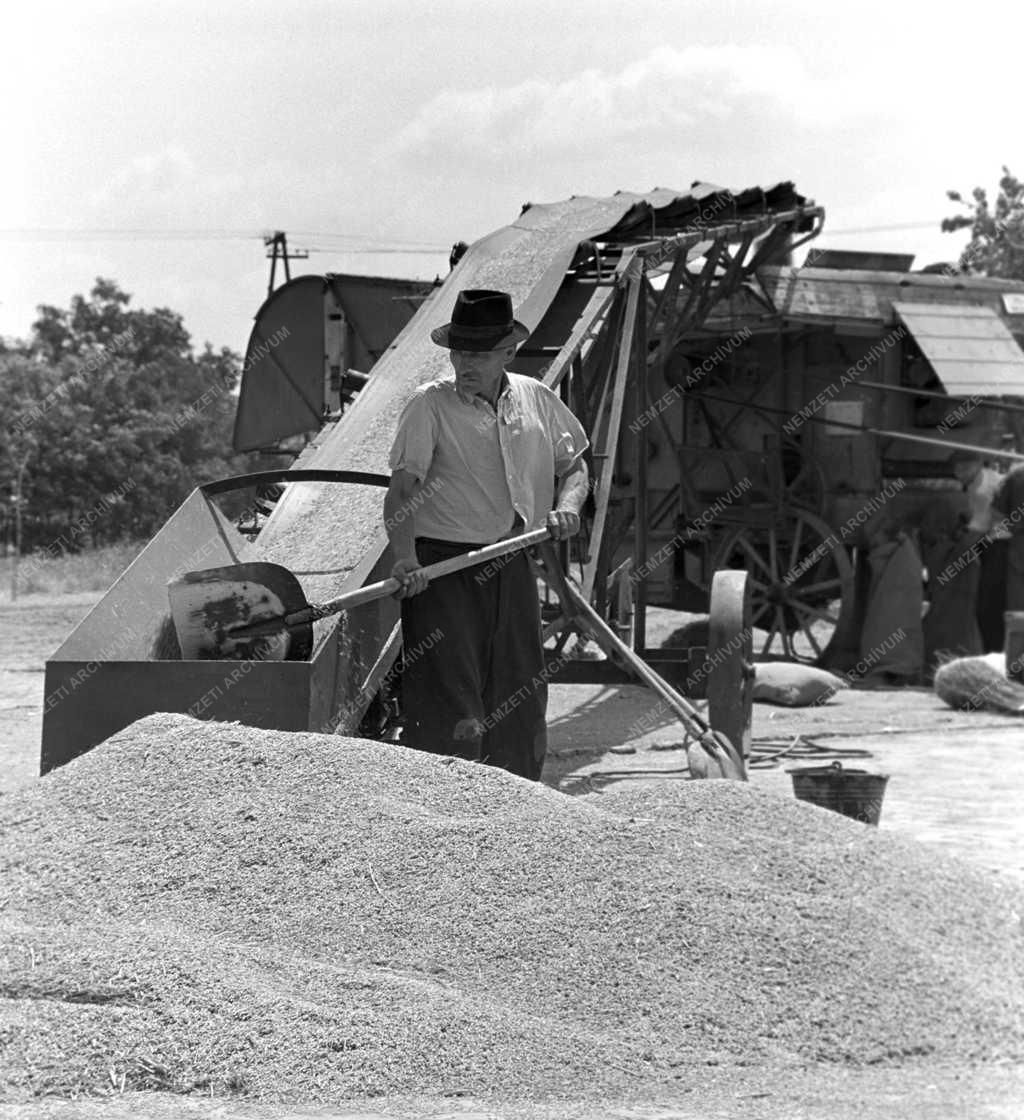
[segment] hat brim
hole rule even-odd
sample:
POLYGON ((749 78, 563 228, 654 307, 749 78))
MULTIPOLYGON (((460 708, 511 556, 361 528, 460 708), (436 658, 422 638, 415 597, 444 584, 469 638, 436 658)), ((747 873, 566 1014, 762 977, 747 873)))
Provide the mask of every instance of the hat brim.
POLYGON ((531 332, 526 326, 517 320, 513 320, 512 330, 507 334, 497 338, 493 336, 475 339, 459 334, 457 325, 455 329, 455 340, 452 339, 453 323, 448 323, 431 331, 431 338, 438 345, 445 348, 469 351, 486 352, 503 349, 509 346, 519 344, 529 337, 531 332))

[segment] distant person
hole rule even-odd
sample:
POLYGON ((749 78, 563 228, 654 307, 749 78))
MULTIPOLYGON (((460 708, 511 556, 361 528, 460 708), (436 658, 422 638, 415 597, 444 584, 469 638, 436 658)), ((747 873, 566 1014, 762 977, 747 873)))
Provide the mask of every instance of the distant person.
POLYGON ((923 588, 921 559, 912 538, 889 516, 872 527, 869 536, 869 554, 870 586, 860 640, 860 656, 869 668, 860 680, 865 687, 894 687, 919 684, 924 666, 924 640, 922 626, 923 588))
POLYGON ((1007 557, 1010 532, 993 506, 993 501, 1003 477, 999 472, 984 465, 981 453, 959 449, 949 458, 954 475, 963 487, 967 502, 966 546, 972 554, 971 562, 979 564, 975 609, 983 652, 1002 651, 1004 644, 1004 624, 1003 613, 1006 608, 1007 580, 1007 557))
POLYGON ((968 532, 966 517, 957 501, 941 500, 936 499, 922 508, 919 532, 923 561, 928 573, 927 593, 928 609, 923 621, 926 675, 928 680, 939 665, 951 658, 978 656, 983 652, 981 634, 977 618, 978 589, 980 564, 975 557, 976 535, 968 532))
POLYGON ((453 244, 449 258, 449 264, 450 270, 453 270, 468 250, 468 244, 461 240, 453 244))
POLYGON ((1006 581, 1005 610, 1024 611, 1024 463, 1017 463, 1003 478, 992 500, 992 506, 1001 519, 1001 527, 1009 536, 1006 547, 1006 581))

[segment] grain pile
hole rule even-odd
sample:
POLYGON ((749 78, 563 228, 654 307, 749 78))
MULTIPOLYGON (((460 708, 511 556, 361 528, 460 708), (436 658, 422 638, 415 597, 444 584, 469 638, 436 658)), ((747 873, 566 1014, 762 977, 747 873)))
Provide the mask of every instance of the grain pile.
POLYGON ((105 1087, 246 1093, 272 1101, 327 1101, 373 1094, 459 1094, 508 1100, 649 1098, 691 1084, 708 1065, 920 1064, 1021 1058, 1024 1048, 1019 894, 919 847, 808 805, 735 782, 673 783, 657 795, 620 792, 585 801, 482 767, 360 740, 275 732, 156 714, 27 789, 2 798, 3 1077, 8 1094, 91 1092, 105 1087))

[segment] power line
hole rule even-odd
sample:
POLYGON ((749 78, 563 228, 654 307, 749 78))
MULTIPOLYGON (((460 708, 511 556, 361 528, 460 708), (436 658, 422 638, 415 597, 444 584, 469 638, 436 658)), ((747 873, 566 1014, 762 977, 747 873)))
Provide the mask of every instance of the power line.
MULTIPOLYGON (((7 239, 99 240, 113 239, 207 241, 228 240, 249 240, 266 237, 269 231, 252 229, 234 230, 169 229, 57 228, 0 228, 0 238, 7 239)), ((942 218, 926 221, 902 222, 879 226, 827 228, 823 231, 831 235, 850 235, 940 228, 942 218)), ((293 238, 308 239, 353 241, 363 243, 356 251, 380 251, 365 246, 375 244, 373 235, 324 231, 298 230, 289 232, 293 238)), ((441 246, 431 242, 408 240, 397 243, 382 239, 376 243, 397 251, 403 251, 403 247, 431 252, 448 252, 451 246, 441 246)), ((332 247, 319 247, 311 251, 332 251, 332 247)))
POLYGON ((258 231, 200 231, 178 230, 109 229, 26 228, 22 229, 0 229, 0 238, 8 239, 69 241, 110 240, 180 240, 185 241, 252 240, 262 236, 258 231))
POLYGON ((308 247, 307 252, 314 253, 357 254, 430 255, 447 254, 451 252, 451 247, 412 248, 386 247, 308 247))
MULTIPOLYGON (((354 234, 298 230, 290 233, 293 238, 314 239, 337 239, 352 240, 362 242, 374 242, 373 234, 354 234)), ((394 239, 392 243, 413 246, 420 248, 433 249, 437 247, 433 241, 420 241, 412 239, 394 239)), ((440 251, 448 252, 451 246, 444 246, 440 251)), ((387 243, 387 239, 380 239, 380 243, 387 243)))
MULTIPOLYGON (((268 235, 263 231, 140 229, 110 229, 10 228, 0 230, 0 240, 34 242, 78 242, 101 241, 128 242, 206 242, 235 240, 242 241, 261 240, 268 235)), ((451 247, 427 242, 398 242, 391 240, 374 241, 371 235, 300 231, 292 234, 292 238, 308 238, 357 242, 352 245, 321 246, 308 250, 313 252, 392 253, 448 253, 451 247)))
POLYGON ((897 232, 918 229, 930 229, 937 230, 941 229, 941 219, 936 219, 932 221, 927 221, 880 226, 853 228, 842 228, 834 229, 826 226, 822 231, 822 235, 848 235, 887 232, 897 232))

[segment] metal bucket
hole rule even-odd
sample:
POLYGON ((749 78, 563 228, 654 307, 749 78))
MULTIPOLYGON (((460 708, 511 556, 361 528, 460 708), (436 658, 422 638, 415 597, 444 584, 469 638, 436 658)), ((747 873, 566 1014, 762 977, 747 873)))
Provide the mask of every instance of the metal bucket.
POLYGON ((873 774, 857 769, 845 769, 838 760, 829 766, 787 770, 791 777, 796 798, 839 813, 872 826, 878 826, 885 791, 889 776, 873 774))

